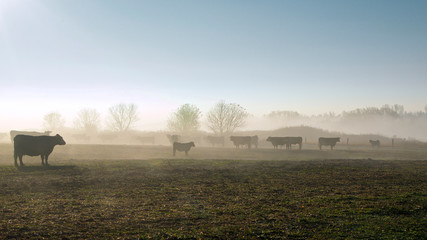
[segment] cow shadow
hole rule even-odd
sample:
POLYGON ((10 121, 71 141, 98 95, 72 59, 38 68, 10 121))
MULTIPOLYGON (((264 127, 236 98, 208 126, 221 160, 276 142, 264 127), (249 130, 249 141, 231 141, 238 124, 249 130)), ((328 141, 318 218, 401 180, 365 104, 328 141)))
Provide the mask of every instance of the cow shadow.
POLYGON ((18 166, 17 169, 22 172, 27 172, 46 171, 56 171, 60 170, 73 171, 78 171, 78 167, 73 165, 61 165, 57 166, 53 165, 42 166, 44 165, 34 166, 29 165, 31 166, 23 165, 25 166, 18 166))

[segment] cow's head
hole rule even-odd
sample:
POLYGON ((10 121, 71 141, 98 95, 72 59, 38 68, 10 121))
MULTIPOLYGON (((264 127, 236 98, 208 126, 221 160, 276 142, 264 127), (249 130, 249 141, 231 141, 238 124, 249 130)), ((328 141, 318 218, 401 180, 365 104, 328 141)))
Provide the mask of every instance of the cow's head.
POLYGON ((59 145, 65 145, 66 143, 63 139, 59 134, 56 134, 55 139, 56 139, 56 143, 59 145))
POLYGON ((195 146, 194 142, 190 142, 190 146, 195 147, 195 146))
POLYGON ((267 141, 271 141, 272 139, 273 138, 269 137, 265 140, 267 141))

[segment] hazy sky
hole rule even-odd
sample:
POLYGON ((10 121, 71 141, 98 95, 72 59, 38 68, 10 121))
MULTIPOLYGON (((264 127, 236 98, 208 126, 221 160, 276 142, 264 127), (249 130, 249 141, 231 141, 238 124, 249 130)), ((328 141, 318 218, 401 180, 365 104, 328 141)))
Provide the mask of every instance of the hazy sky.
POLYGON ((138 124, 139 129, 157 128, 162 129, 169 113, 184 103, 196 104, 204 113, 221 99, 241 104, 252 114, 260 116, 275 110, 291 110, 307 114, 347 110, 362 107, 401 103, 409 111, 423 110, 427 102, 427 1, 359 0, 315 1, 184 1, 54 0, 0 0, 0 130, 41 128, 42 118, 47 113, 57 111, 66 117, 67 125, 71 125, 77 112, 84 108, 94 108, 104 114, 110 106, 119 103, 136 103, 142 119, 138 124))

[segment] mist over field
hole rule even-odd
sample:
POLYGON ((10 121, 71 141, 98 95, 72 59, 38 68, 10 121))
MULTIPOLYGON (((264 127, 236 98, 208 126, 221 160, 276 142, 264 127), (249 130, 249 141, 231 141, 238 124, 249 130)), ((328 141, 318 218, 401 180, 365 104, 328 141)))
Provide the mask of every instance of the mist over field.
POLYGON ((373 1, 311 0, 235 0, 231 1, 167 0, 145 1, 141 0, 0 0, 0 239, 426 239, 427 187, 427 0, 377 0, 373 1))

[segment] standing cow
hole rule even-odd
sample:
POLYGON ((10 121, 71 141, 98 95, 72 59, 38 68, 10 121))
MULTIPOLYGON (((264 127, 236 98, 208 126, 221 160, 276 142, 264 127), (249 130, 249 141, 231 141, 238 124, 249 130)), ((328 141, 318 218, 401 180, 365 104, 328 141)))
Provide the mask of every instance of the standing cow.
POLYGON ((286 149, 291 149, 291 145, 294 144, 298 144, 299 146, 299 150, 301 150, 302 146, 302 137, 268 137, 266 141, 267 141, 271 142, 274 148, 277 149, 279 145, 280 146, 286 145, 286 149))
POLYGON ((237 148, 241 147, 240 146, 240 145, 244 146, 247 145, 248 149, 251 149, 252 141, 252 137, 250 136, 230 136, 230 139, 236 147, 237 148))
POLYGON ((380 140, 369 140, 370 143, 373 148, 375 147, 379 148, 380 146, 380 140))
POLYGON ((339 137, 337 138, 330 138, 320 137, 319 140, 318 145, 319 143, 319 147, 320 151, 322 149, 322 145, 330 146, 331 148, 332 151, 333 149, 333 147, 337 144, 335 143, 340 142, 340 138, 339 137))
POLYGON ((195 146, 194 142, 183 143, 175 142, 173 144, 173 156, 177 155, 176 154, 176 151, 180 151, 180 152, 184 151, 186 155, 187 157, 188 155, 189 150, 190 152, 191 147, 195 147, 195 146))
POLYGON ((19 167, 18 166, 17 159, 19 156, 20 165, 23 166, 22 159, 23 155, 34 156, 41 156, 42 165, 48 165, 48 158, 50 154, 53 150, 56 145, 64 145, 66 144, 62 137, 58 134, 55 136, 37 136, 21 135, 17 135, 14 139, 14 156, 15 166, 19 167))

